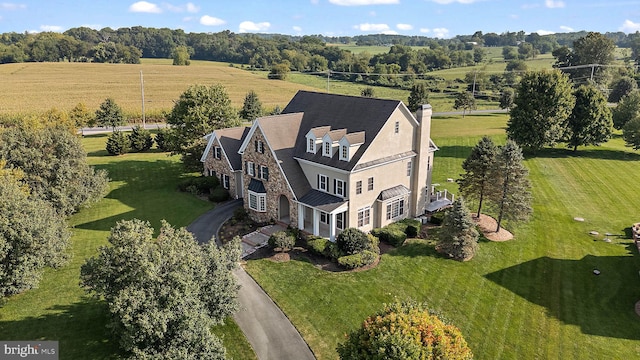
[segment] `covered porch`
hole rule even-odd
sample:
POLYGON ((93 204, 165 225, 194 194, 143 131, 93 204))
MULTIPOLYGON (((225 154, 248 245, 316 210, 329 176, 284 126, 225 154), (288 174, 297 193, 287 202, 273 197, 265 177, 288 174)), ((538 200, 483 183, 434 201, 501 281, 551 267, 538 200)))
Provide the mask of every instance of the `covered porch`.
POLYGON ((347 227, 347 219, 348 201, 336 196, 316 190, 311 190, 297 202, 298 212, 298 228, 310 234, 327 238, 331 241, 335 241, 336 236, 347 227))

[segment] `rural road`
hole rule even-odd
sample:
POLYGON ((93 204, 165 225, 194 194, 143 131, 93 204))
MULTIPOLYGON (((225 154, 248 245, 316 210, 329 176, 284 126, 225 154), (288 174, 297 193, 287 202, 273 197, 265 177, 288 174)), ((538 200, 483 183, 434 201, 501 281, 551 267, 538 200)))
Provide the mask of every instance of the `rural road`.
MULTIPOLYGON (((308 346, 299 333, 286 316, 242 267, 238 267, 234 272, 240 286, 238 297, 240 309, 234 316, 236 322, 253 348, 259 360, 313 360, 315 357, 308 346)), ((234 200, 220 205, 202 215, 186 228, 193 233, 199 243, 208 242, 218 231, 223 223, 233 215, 233 210, 242 205, 242 200, 234 200)))

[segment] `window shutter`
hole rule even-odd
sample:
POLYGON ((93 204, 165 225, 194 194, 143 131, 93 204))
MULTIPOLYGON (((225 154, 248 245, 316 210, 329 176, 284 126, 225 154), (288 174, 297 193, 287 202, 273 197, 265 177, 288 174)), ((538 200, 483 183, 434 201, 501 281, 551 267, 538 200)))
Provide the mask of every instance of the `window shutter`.
POLYGON ((317 178, 317 184, 316 188, 319 189, 320 189, 320 176, 318 173, 317 178))
POLYGON ((252 172, 254 175, 254 177, 256 173, 255 170, 255 163, 252 163, 252 172))
POLYGON ((336 180, 336 179, 334 179, 333 184, 334 194, 338 194, 336 192, 337 187, 336 186, 337 181, 336 180))
POLYGON ((264 167, 264 171, 263 175, 265 180, 267 181, 269 180, 269 176, 268 167, 264 167))
POLYGON ((244 165, 245 169, 245 174, 249 174, 248 166, 248 162, 246 160, 244 163, 245 167, 244 165))
POLYGON ((258 140, 255 140, 254 143, 255 151, 258 152, 258 140))

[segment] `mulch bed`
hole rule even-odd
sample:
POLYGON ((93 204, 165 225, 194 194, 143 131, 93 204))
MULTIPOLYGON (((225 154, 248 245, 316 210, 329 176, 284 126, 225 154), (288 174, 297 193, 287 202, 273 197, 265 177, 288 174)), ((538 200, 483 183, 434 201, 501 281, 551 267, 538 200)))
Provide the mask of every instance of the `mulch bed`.
POLYGON ((478 226, 478 227, 483 234, 485 238, 489 240, 499 242, 506 241, 510 240, 514 238, 512 233, 501 227, 498 232, 494 232, 497 226, 497 221, 493 218, 487 215, 481 214, 479 218, 474 215, 472 217, 478 226))

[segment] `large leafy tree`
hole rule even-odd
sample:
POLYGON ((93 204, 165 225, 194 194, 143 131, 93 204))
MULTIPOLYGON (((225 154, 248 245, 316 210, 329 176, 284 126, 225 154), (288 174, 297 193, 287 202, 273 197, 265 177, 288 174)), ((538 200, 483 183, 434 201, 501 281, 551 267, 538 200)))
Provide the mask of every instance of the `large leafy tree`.
POLYGON ((85 129, 83 128, 87 126, 91 127, 95 126, 95 116, 89 111, 84 103, 80 102, 69 112, 69 119, 75 124, 76 128, 85 129))
POLYGON ((172 51, 173 65, 182 65, 186 66, 190 65, 190 57, 189 50, 186 46, 182 45, 183 46, 178 46, 172 51))
POLYGON ((612 82, 611 86, 611 91, 609 94, 608 101, 613 103, 617 103, 624 97, 633 91, 637 89, 637 85, 636 81, 632 78, 628 76, 623 76, 618 79, 612 82))
POLYGON ((463 109, 463 119, 468 109, 470 111, 476 109, 476 102, 474 97, 472 93, 468 92, 461 92, 456 95, 454 105, 454 109, 463 109))
POLYGON ((572 86, 567 76, 559 71, 534 71, 524 75, 516 90, 516 96, 514 100, 514 106, 510 111, 510 118, 507 125, 507 136, 521 146, 536 150, 546 146, 552 146, 564 136, 564 125, 574 106, 575 100, 572 94, 572 86))
POLYGON ((640 91, 636 90, 623 97, 616 107, 612 111, 613 124, 614 128, 619 129, 623 129, 623 128, 627 122, 637 117, 640 113, 640 91))
POLYGON ((96 201, 104 195, 107 189, 108 183, 107 173, 103 170, 96 171, 87 164, 86 154, 77 136, 70 134, 65 128, 51 127, 39 129, 26 129, 22 127, 15 127, 0 133, 0 159, 4 159, 9 166, 21 169, 24 173, 23 182, 28 185, 34 195, 50 203, 57 212, 66 216, 76 211, 82 206, 96 201))
POLYGON ((496 233, 500 230, 501 223, 503 219, 518 221, 526 220, 532 214, 531 202, 530 183, 528 179, 528 171, 523 163, 523 157, 521 148, 512 140, 507 140, 507 143, 501 148, 497 158, 497 165, 496 170, 498 174, 496 178, 498 187, 497 191, 491 193, 491 199, 497 205, 498 211, 498 215, 496 233))
POLYGON ((251 89, 246 95, 244 100, 243 107, 240 112, 240 117, 245 120, 251 122, 255 120, 256 118, 260 117, 263 111, 261 103, 256 92, 251 89))
POLYGON ((92 294, 105 300, 112 316, 110 327, 118 338, 121 347, 136 358, 184 359, 225 359, 225 351, 221 341, 209 330, 213 325, 220 324, 239 307, 236 301, 238 286, 231 271, 238 265, 240 251, 238 239, 219 249, 214 241, 201 247, 185 228, 175 229, 164 221, 157 240, 153 240, 153 230, 147 222, 136 219, 117 223, 110 233, 109 240, 110 246, 100 248, 97 256, 87 260, 81 268, 81 284, 92 294))
POLYGON ((572 112, 567 121, 565 137, 566 137, 567 146, 576 151, 578 146, 594 145, 598 145, 609 140, 612 134, 612 129, 613 125, 611 112, 607 106, 607 101, 603 94, 592 86, 582 85, 574 93, 576 101, 572 112))
POLYGON ((452 209, 448 210, 444 217, 441 235, 437 247, 438 251, 456 260, 461 261, 469 260, 476 254, 478 247, 478 239, 479 235, 474 222, 462 198, 463 197, 459 197, 454 201, 452 209))
POLYGON ((341 360, 354 359, 416 360, 429 359, 469 360, 473 358, 472 351, 468 346, 459 329, 453 325, 446 324, 435 315, 430 313, 425 304, 407 302, 401 303, 386 304, 383 310, 365 319, 361 327, 347 335, 346 341, 338 345, 337 350, 341 360))
POLYGON ((407 106, 410 111, 414 112, 418 110, 423 104, 427 104, 429 100, 428 99, 428 91, 426 85, 423 83, 415 83, 412 87, 410 94, 408 98, 408 102, 407 106))
POLYGON ((498 150, 496 146, 490 138, 485 135, 476 145, 461 166, 466 173, 461 174, 461 178, 457 180, 461 194, 466 198, 471 199, 476 199, 478 203, 477 217, 480 216, 483 203, 486 195, 495 190, 496 161, 498 150))
POLYGON ((58 214, 46 201, 30 196, 28 187, 20 182, 22 172, 16 169, 5 168, 6 163, 0 160, 0 192, 1 196, 0 205, 0 298, 19 293, 32 288, 37 287, 45 267, 57 267, 63 265, 69 257, 66 251, 71 235, 62 216, 58 214))
POLYGON ((610 65, 614 59, 615 44, 613 40, 597 32, 589 32, 587 35, 574 41, 572 50, 565 46, 554 50, 552 54, 556 59, 555 67, 561 68, 566 67, 572 67, 564 70, 574 81, 584 81, 588 79, 598 84, 604 84, 608 82, 609 78, 605 66, 589 66, 592 65, 610 65))
POLYGON ((98 110, 96 110, 95 117, 96 123, 100 126, 106 127, 110 127, 114 130, 117 126, 121 126, 125 124, 125 120, 122 109, 120 107, 113 98, 106 98, 100 106, 98 110))
POLYGON ((231 102, 225 88, 219 84, 210 86, 200 85, 193 85, 180 95, 173 108, 166 118, 167 123, 171 125, 171 133, 170 140, 175 154, 180 154, 186 167, 192 170, 200 170, 201 165, 199 161, 206 144, 203 137, 217 129, 236 126, 240 124, 236 110, 231 106, 231 102))

